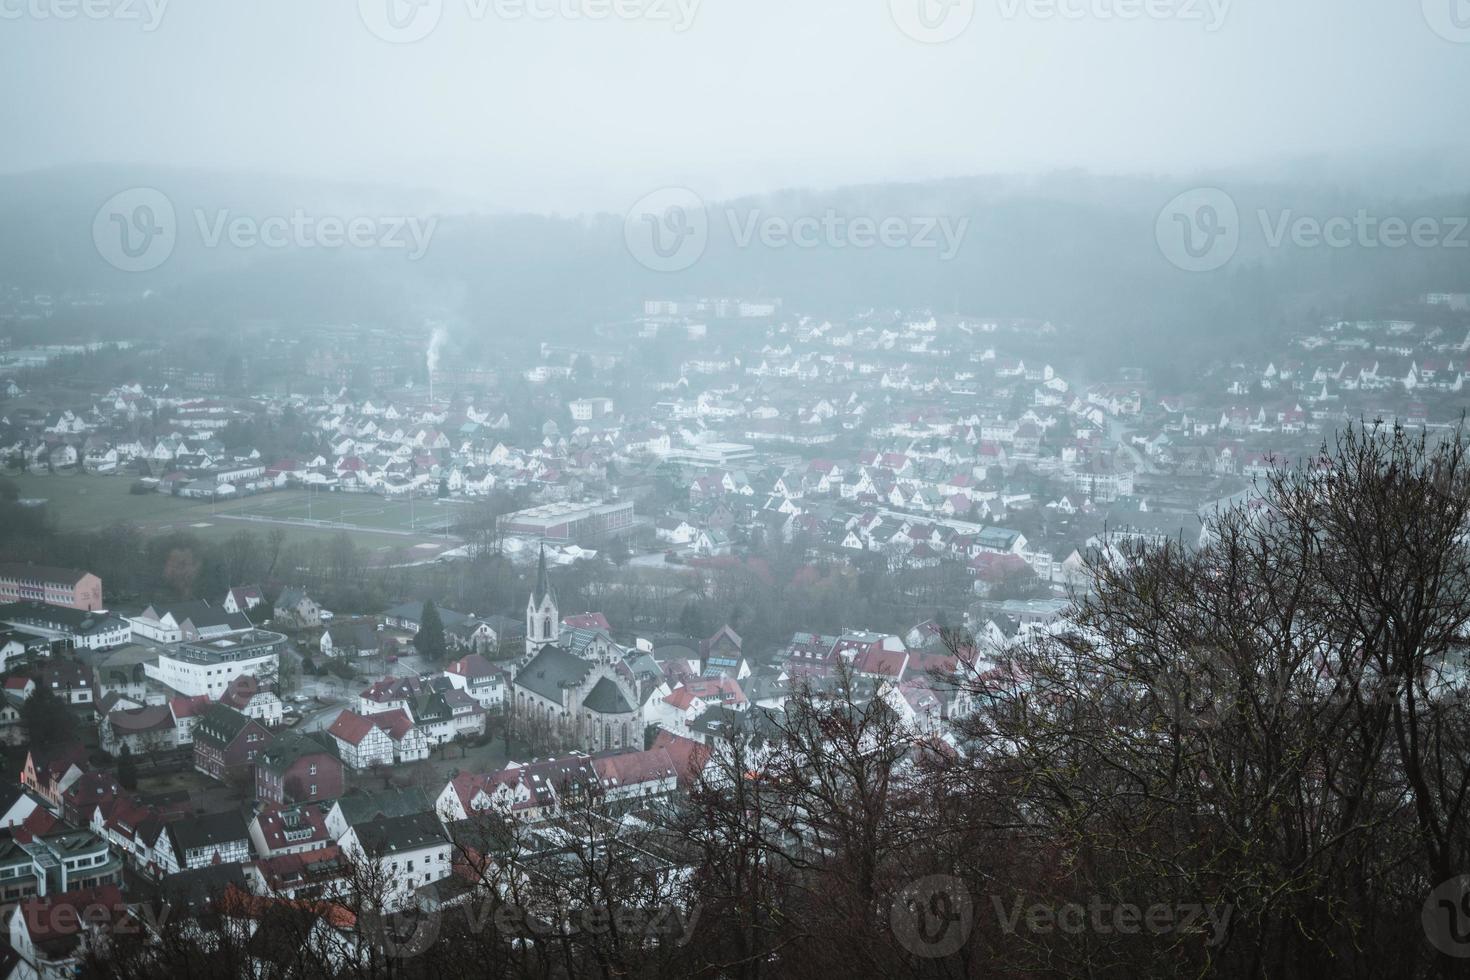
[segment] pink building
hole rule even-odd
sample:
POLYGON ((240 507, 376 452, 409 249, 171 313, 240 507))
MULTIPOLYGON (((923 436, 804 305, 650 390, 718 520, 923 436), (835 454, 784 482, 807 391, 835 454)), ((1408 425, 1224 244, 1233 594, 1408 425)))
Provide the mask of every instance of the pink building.
POLYGON ((0 603, 32 601, 87 611, 104 609, 102 583, 98 576, 84 571, 21 563, 0 563, 0 603))

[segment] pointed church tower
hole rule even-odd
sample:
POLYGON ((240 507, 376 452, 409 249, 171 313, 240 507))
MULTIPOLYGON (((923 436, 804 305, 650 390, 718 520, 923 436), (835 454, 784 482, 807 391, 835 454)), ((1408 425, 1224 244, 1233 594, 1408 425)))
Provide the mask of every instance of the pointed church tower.
POLYGON ((558 643, 560 634, 560 620, 557 599, 548 575, 544 544, 541 549, 535 586, 528 602, 526 617, 526 650, 528 657, 538 653, 542 648, 558 643))

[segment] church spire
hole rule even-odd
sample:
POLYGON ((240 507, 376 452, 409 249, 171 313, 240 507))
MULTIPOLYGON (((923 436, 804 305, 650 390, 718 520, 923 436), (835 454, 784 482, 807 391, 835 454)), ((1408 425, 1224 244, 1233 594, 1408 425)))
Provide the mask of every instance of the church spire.
POLYGON ((549 594, 552 598, 555 603, 555 594, 550 582, 547 567, 544 544, 540 547, 540 552, 536 582, 532 597, 532 603, 538 608, 549 594))
POLYGON ((543 544, 539 558, 536 582, 532 593, 528 601, 526 619, 526 647, 528 656, 534 655, 546 646, 559 642, 560 627, 557 597, 548 575, 545 551, 543 544))

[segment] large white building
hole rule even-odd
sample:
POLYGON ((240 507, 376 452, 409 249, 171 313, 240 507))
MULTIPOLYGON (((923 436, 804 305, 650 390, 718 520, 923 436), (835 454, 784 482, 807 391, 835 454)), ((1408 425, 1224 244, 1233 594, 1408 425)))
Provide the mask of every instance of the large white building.
POLYGON ((61 643, 92 650, 107 650, 127 643, 131 635, 126 621, 105 611, 89 612, 68 607, 32 602, 20 602, 0 605, 0 625, 6 625, 51 643, 61 643))
POLYGON ((250 621, 242 612, 231 612, 222 607, 215 607, 203 600, 177 603, 170 606, 150 606, 137 616, 128 618, 135 639, 164 643, 190 642, 214 639, 248 631, 253 627, 250 621))
POLYGON ((279 654, 285 643, 284 635, 264 630, 253 630, 249 632, 212 640, 180 644, 160 652, 157 664, 145 664, 145 671, 148 677, 185 696, 205 695, 216 701, 235 679, 247 674, 262 680, 272 680, 279 676, 279 654))
POLYGON ((433 813, 411 813, 398 816, 385 816, 349 827, 339 841, 343 854, 360 866, 376 870, 368 873, 369 880, 379 878, 383 884, 382 904, 386 910, 397 910, 412 904, 417 890, 449 877, 452 872, 451 845, 438 818, 433 813))

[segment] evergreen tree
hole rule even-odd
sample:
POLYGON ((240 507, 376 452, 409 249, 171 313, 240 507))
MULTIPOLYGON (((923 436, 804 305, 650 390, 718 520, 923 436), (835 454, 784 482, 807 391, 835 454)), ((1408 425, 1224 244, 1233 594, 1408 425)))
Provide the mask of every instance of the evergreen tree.
POLYGON ((31 744, 52 747, 66 744, 75 740, 77 723, 74 715, 62 698, 49 688, 38 685, 35 691, 24 703, 20 712, 21 720, 31 744))
POLYGON ((124 788, 130 790, 136 790, 138 776, 136 762, 128 745, 125 743, 119 752, 117 766, 117 778, 120 785, 124 788))
POLYGON ((438 662, 444 659, 447 649, 443 623, 434 604, 431 600, 425 602, 421 618, 420 627, 414 641, 416 649, 429 662, 438 662))

